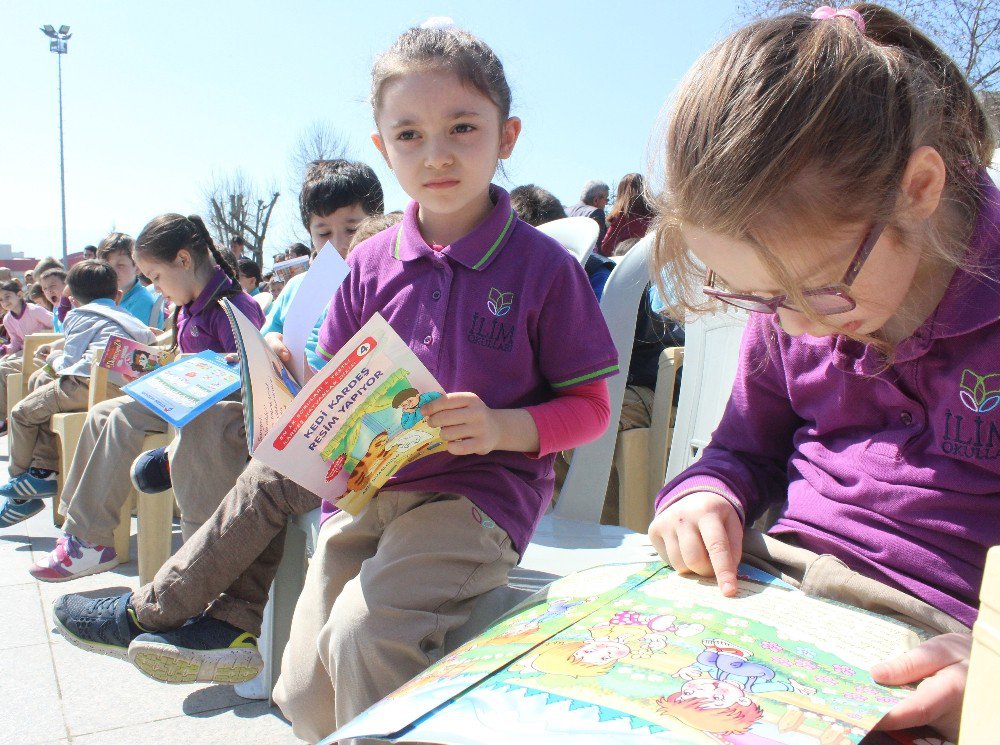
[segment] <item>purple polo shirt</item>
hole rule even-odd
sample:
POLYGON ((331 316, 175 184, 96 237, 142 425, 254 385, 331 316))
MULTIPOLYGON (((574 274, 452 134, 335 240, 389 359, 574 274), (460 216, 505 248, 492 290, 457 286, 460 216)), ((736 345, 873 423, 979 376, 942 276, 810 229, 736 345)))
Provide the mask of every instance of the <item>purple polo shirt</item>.
MULTIPOLYGON (((329 360, 377 310, 448 392, 475 392, 490 408, 522 408, 552 399, 556 391, 609 376, 618 372, 616 351, 585 273, 575 258, 553 240, 517 218, 505 191, 493 185, 490 193, 496 207, 473 232, 437 252, 419 234, 416 202, 409 203, 402 223, 363 242, 349 255, 350 275, 336 292, 319 335, 318 354, 329 360)), ((535 458, 523 453, 496 451, 486 456, 435 453, 399 470, 384 489, 451 492, 465 495, 508 533, 516 550, 522 552, 552 496, 554 456, 535 458)))
POLYGON ((788 537, 814 552, 833 554, 859 572, 905 591, 971 626, 978 612, 978 598, 987 550, 1000 540, 1000 191, 986 178, 983 185, 983 203, 969 250, 970 261, 983 267, 985 278, 958 270, 937 309, 917 331, 898 346, 894 364, 885 370, 876 350, 844 337, 789 337, 772 317, 752 314, 743 338, 736 383, 722 419, 701 459, 665 486, 657 498, 657 509, 691 491, 707 488, 729 498, 749 523, 769 505, 787 498, 787 508, 770 533, 788 537))
MULTIPOLYGON (((217 267, 205 288, 194 301, 180 308, 176 322, 178 346, 182 353, 196 353, 207 350, 229 353, 236 351, 236 344, 228 317, 219 303, 213 301, 217 294, 235 285, 221 268, 217 267)), ((245 291, 228 299, 259 328, 264 324, 264 315, 259 305, 245 291)))

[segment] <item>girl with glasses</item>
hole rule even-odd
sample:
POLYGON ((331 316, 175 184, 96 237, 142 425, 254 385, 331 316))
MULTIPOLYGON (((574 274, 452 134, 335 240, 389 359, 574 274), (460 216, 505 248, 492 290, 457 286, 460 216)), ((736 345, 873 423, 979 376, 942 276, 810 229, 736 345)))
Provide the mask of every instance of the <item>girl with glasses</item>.
POLYGON ((655 258, 676 298, 674 313, 698 311, 718 301, 750 310, 734 390, 718 428, 700 460, 661 490, 649 535, 662 557, 680 571, 716 577, 724 595, 735 594, 736 565, 742 558, 800 585, 805 590, 909 620, 938 634, 903 657, 878 664, 871 672, 882 684, 922 683, 913 697, 895 707, 879 726, 892 729, 930 723, 951 737, 957 732, 970 640, 987 549, 1000 539, 1000 196, 986 173, 995 145, 982 105, 954 63, 910 23, 878 5, 858 4, 849 9, 825 8, 758 21, 727 38, 698 61, 677 94, 666 135, 655 258), (750 527, 769 506, 784 502, 781 516, 765 536, 750 527))

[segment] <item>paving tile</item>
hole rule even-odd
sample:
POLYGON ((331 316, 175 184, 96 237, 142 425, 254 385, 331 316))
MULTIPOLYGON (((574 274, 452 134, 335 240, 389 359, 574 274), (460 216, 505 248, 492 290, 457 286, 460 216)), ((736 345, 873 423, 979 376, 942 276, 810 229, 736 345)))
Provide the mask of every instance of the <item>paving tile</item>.
POLYGON ((48 643, 48 637, 45 630, 46 620, 42 611, 41 601, 36 584, 32 582, 27 584, 0 586, 0 629, 4 630, 0 638, 0 650, 48 643))
POLYGON ((54 672, 49 644, 36 645, 0 650, 0 699, 3 703, 3 712, 0 716, 0 745, 31 745, 56 741, 68 735, 63 719, 59 691, 54 672))

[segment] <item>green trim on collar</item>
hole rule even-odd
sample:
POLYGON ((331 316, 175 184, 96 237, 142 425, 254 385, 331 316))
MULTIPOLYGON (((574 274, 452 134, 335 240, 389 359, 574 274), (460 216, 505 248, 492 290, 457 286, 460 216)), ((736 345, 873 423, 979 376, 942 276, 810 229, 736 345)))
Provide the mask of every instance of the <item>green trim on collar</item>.
POLYGON ((503 240, 512 224, 515 214, 513 209, 511 209, 506 224, 498 237, 487 252, 472 268, 477 271, 488 261, 499 245, 503 240))
POLYGON ((619 367, 617 364, 566 381, 551 384, 554 389, 562 388, 582 382, 610 373, 619 371, 619 367))
POLYGON ((393 252, 393 257, 400 261, 400 249, 402 240, 402 236, 403 230, 401 225, 397 232, 396 240, 394 245, 393 252))

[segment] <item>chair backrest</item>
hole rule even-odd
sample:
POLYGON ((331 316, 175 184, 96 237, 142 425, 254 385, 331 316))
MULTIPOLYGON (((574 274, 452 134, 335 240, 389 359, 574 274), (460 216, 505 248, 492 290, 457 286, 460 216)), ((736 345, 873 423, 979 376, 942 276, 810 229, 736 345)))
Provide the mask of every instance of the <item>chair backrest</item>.
POLYGON ((97 404, 112 397, 109 388, 109 370, 99 364, 104 355, 105 347, 95 348, 91 369, 88 394, 88 409, 93 407, 97 404))
POLYGON ((588 257, 596 244, 599 234, 599 227, 596 221, 588 217, 576 216, 555 220, 538 226, 538 230, 558 241, 562 245, 580 261, 581 265, 585 264, 588 257))
POLYGON ((268 292, 261 292, 253 297, 265 315, 267 313, 273 302, 274 298, 272 294, 268 292))
POLYGON ((745 312, 727 308, 725 312, 697 317, 685 324, 685 344, 680 396, 666 472, 666 481, 670 480, 698 458, 720 420, 731 392, 738 364, 740 341, 747 316, 745 312))
POLYGON ((640 301, 649 281, 648 260, 652 239, 651 235, 642 239, 620 260, 612 271, 605 286, 600 306, 618 354, 620 373, 608 379, 610 403, 610 423, 604 434, 598 439, 576 449, 554 513, 558 517, 597 523, 600 518, 606 492, 617 435, 617 430, 635 335, 636 320, 640 301))

